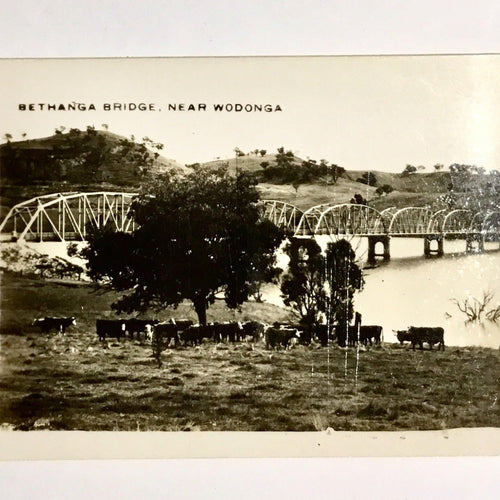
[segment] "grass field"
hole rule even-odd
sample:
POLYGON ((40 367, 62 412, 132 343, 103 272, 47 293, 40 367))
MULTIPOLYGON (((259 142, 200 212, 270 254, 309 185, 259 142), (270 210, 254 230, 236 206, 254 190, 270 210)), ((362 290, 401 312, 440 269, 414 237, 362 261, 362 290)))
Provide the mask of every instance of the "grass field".
MULTIPOLYGON (((208 342, 199 347, 168 349, 163 353, 163 366, 158 368, 152 356, 151 346, 144 341, 130 340, 99 342, 95 330, 95 318, 112 316, 109 306, 115 294, 94 291, 93 285, 64 282, 47 282, 3 275, 1 292, 2 328, 0 338, 0 423, 4 428, 29 429, 135 430, 182 430, 297 431, 333 429, 338 430, 389 430, 500 426, 500 410, 498 395, 500 378, 498 349, 447 347, 445 352, 412 350, 391 344, 359 351, 335 347, 300 346, 288 351, 268 351, 263 343, 215 344, 208 342), (39 333, 29 325, 37 315, 76 315, 78 324, 64 335, 39 333)), ((211 319, 287 319, 288 311, 266 304, 249 303, 237 314, 217 303, 208 313, 211 319)), ((184 304, 177 310, 162 311, 161 318, 192 316, 190 305, 184 304)))

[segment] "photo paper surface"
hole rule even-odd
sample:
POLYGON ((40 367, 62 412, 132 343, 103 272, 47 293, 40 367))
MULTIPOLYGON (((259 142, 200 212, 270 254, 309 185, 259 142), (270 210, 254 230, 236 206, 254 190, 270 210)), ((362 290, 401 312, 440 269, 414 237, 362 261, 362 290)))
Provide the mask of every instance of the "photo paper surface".
POLYGON ((2 60, 0 115, 5 128, 0 147, 1 187, 1 439, 16 443, 3 448, 6 458, 47 458, 49 443, 56 443, 56 458, 85 458, 217 456, 341 456, 498 454, 499 444, 498 361, 500 340, 499 239, 499 57, 485 56, 415 56, 2 60))

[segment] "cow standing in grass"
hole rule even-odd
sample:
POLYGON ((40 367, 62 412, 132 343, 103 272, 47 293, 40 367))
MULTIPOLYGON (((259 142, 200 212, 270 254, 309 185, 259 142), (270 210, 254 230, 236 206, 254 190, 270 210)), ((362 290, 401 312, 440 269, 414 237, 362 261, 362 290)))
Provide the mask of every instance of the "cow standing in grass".
POLYGON ((435 343, 439 344, 438 349, 444 351, 445 347, 444 340, 444 329, 441 327, 410 327, 406 330, 396 331, 398 341, 403 345, 405 341, 410 342, 414 351, 416 345, 419 345, 422 350, 424 342, 428 343, 430 349, 432 350, 435 343))
POLYGON ((265 334, 266 348, 271 349, 284 347, 285 349, 290 348, 294 344, 299 341, 300 337, 299 331, 295 328, 289 328, 283 327, 271 326, 266 329, 265 334))
POLYGON ((42 333, 48 333, 54 329, 60 333, 64 334, 69 327, 76 325, 76 319, 73 317, 45 317, 33 320, 33 326, 38 326, 42 333))
POLYGON ((96 331, 100 341, 106 340, 106 337, 113 337, 120 341, 121 337, 125 335, 126 328, 126 324, 125 320, 116 320, 96 319, 96 331))
POLYGON ((133 318, 125 320, 125 328, 131 338, 133 338, 135 333, 137 339, 139 338, 141 333, 146 333, 146 325, 154 325, 158 323, 158 320, 142 319, 133 318))
POLYGON ((164 341, 166 346, 169 346, 173 339, 174 343, 174 347, 178 345, 180 341, 179 336, 179 330, 177 324, 170 322, 163 322, 152 325, 151 332, 151 339, 153 329, 155 333, 162 336, 163 341, 164 341))
POLYGON ((366 346, 368 342, 372 345, 374 344, 380 344, 382 339, 382 334, 383 330, 382 326, 376 325, 364 325, 360 327, 360 334, 359 338, 360 342, 366 346))
POLYGON ((214 324, 204 325, 200 325, 196 324, 188 327, 180 334, 180 340, 183 341, 185 346, 189 344, 193 346, 201 345, 204 339, 208 339, 212 340, 214 338, 215 326, 214 324))
POLYGON ((247 321, 243 323, 242 322, 243 334, 246 339, 250 340, 255 343, 262 339, 266 327, 265 323, 257 321, 247 321))

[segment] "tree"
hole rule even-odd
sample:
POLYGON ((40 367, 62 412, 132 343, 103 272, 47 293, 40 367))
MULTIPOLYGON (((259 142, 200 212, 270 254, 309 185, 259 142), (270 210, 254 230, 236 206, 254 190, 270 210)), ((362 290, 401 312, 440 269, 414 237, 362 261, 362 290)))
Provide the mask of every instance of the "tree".
POLYGON ((185 299, 192 301, 201 325, 206 323, 206 311, 218 293, 223 293, 227 307, 236 308, 247 300, 251 290, 251 281, 257 271, 267 280, 275 263, 274 254, 284 237, 284 232, 266 219, 262 219, 255 182, 248 174, 240 172, 231 177, 226 167, 215 170, 194 168, 193 172, 184 177, 172 172, 160 176, 144 185, 130 208, 138 229, 129 234, 112 232, 104 228, 92 235, 84 254, 88 261, 89 274, 92 279, 106 281, 112 288, 126 293, 112 306, 118 311, 143 311, 150 307, 160 308, 171 305, 176 306, 185 299))
POLYGON ((384 184, 384 185, 378 187, 375 192, 378 196, 382 196, 382 195, 391 193, 394 190, 392 186, 388 184, 384 184))
POLYGON ((263 149, 262 148, 259 152, 262 157, 266 155, 267 151, 268 150, 263 149))
POLYGON ((337 323, 337 337, 339 345, 344 346, 348 335, 348 327, 353 315, 353 301, 354 293, 362 288, 364 281, 362 275, 362 271, 355 262, 355 253, 350 244, 347 240, 343 239, 336 242, 329 243, 326 252, 326 277, 329 285, 330 293, 328 300, 329 304, 328 315, 328 321, 331 323, 337 323))
POLYGON ((357 182, 363 183, 368 185, 371 186, 376 186, 378 182, 378 181, 375 175, 371 172, 365 172, 361 177, 357 179, 357 182))
POLYGON ((11 142, 10 141, 12 138, 13 137, 12 134, 8 133, 6 133, 5 132, 4 137, 7 142, 11 142))
POLYGON ((266 283, 277 283, 279 277, 283 270, 279 267, 275 267, 275 257, 274 253, 267 253, 263 252, 255 255, 254 264, 250 273, 250 284, 249 293, 254 297, 257 302, 262 302, 262 286, 266 283))
POLYGON ((451 178, 451 183, 449 187, 449 192, 445 197, 445 201, 450 208, 464 208, 474 212, 483 211, 489 208, 495 210, 498 206, 500 202, 500 185, 497 171, 491 171, 488 175, 483 167, 478 167, 474 165, 455 164, 450 165, 449 169, 451 178))
POLYGON ((417 167, 413 166, 414 165, 407 164, 405 168, 402 173, 404 176, 413 174, 417 172, 417 167))
POLYGON ((368 201, 361 195, 362 194, 356 193, 352 199, 351 197, 350 203, 353 204, 368 205, 368 201))
POLYGON ((302 324, 312 327, 320 322, 321 315, 326 311, 326 292, 324 287, 325 279, 325 262, 319 246, 314 239, 299 239, 293 238, 285 248, 285 252, 290 258, 287 274, 282 278, 281 289, 285 305, 289 306, 300 316, 302 324))
MULTIPOLYGON (((333 184, 336 184, 340 176, 341 176, 345 173, 345 169, 335 164, 329 164, 331 165, 327 165, 327 170, 328 180, 331 180, 333 184)), ((321 160, 320 165, 324 162, 321 160)))

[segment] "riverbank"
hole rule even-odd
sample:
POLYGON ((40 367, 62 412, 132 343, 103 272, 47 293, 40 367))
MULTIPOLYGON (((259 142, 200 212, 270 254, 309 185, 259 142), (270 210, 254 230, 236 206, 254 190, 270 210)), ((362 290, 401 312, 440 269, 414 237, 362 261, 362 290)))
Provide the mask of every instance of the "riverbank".
MULTIPOLYGON (((215 344, 208 342, 199 347, 168 349, 163 353, 163 367, 158 368, 152 356, 151 346, 143 341, 99 342, 95 330, 95 317, 111 317, 109 306, 115 294, 96 290, 91 285, 74 282, 47 282, 3 275, 2 280, 2 333, 0 337, 1 368, 0 383, 0 423, 4 428, 25 429, 110 430, 298 431, 343 430, 361 431, 445 429, 461 427, 500 427, 500 406, 498 400, 500 378, 498 349, 448 346, 444 352, 412 350, 394 343, 366 349, 341 349, 334 345, 324 348, 317 345, 296 347, 288 351, 269 351, 263 343, 215 344), (64 335, 40 333, 30 326, 33 318, 45 315, 76 315, 78 323, 64 335)), ((228 311, 218 303, 208 312, 214 319, 253 318, 269 321, 287 318, 288 312, 270 304, 247 303, 240 314, 228 311)), ((162 311, 162 317, 186 317, 193 313, 189 305, 183 304, 179 309, 162 311)))

